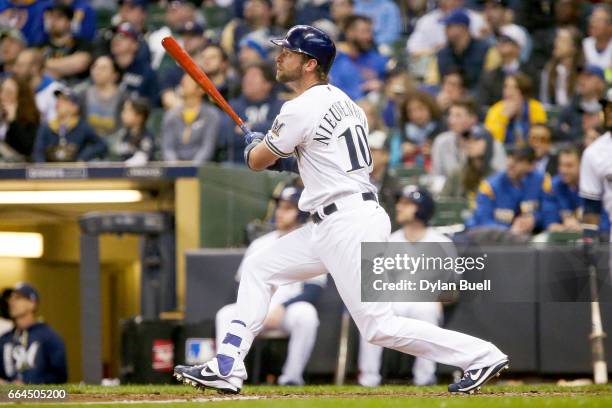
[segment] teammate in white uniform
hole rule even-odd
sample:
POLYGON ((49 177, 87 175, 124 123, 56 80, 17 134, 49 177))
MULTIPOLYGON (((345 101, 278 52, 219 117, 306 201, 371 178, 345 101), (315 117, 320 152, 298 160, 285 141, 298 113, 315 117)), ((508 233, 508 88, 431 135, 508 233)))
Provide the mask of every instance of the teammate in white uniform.
MULTIPOLYGON (((425 189, 414 186, 407 186, 401 191, 396 204, 396 222, 403 227, 390 235, 389 242, 420 242, 445 243, 444 249, 448 251, 448 256, 456 257, 456 251, 449 238, 429 227, 428 223, 434 215, 435 207, 433 199, 425 189)), ((359 372, 358 381, 360 385, 371 387, 380 385, 381 379, 380 372, 383 348, 370 343, 362 336, 360 340, 359 356, 358 360, 359 372)), ((396 315, 425 321, 435 325, 440 325, 443 317, 441 302, 392 302, 392 310, 396 315)), ((417 356, 412 368, 414 385, 431 385, 436 383, 436 362, 417 356)))
POLYGON ((376 200, 376 188, 368 181, 373 161, 367 143, 368 125, 365 114, 345 93, 327 83, 327 76, 335 55, 335 46, 327 34, 311 26, 294 26, 284 39, 273 41, 282 48, 277 60, 277 80, 287 84, 295 91, 296 97, 284 104, 268 134, 250 134, 246 136, 245 161, 252 170, 290 168, 295 161, 305 186, 299 205, 300 209, 312 213, 314 221, 278 239, 273 245, 249 257, 245 262, 238 292, 236 318, 231 324, 215 358, 203 365, 194 367, 178 366, 173 373, 177 379, 192 386, 213 388, 223 392, 239 392, 247 376, 243 360, 251 346, 254 337, 262 330, 273 288, 330 272, 341 297, 358 328, 369 342, 464 369, 465 373, 461 381, 449 386, 450 392, 472 392, 507 366, 508 357, 492 344, 474 337, 440 328, 427 322, 395 316, 389 303, 361 302, 361 242, 387 242, 390 232, 390 218, 376 200))
MULTIPOLYGON (((279 385, 300 385, 304 383, 302 374, 311 354, 316 339, 319 322, 317 311, 314 304, 318 299, 327 280, 327 275, 323 274, 304 282, 296 282, 279 287, 272 296, 266 318, 263 324, 265 330, 281 330, 289 335, 289 340, 287 356, 281 375, 278 380, 279 385)), ((278 196, 275 214, 276 230, 262 236, 251 243, 244 255, 244 259, 274 244, 278 239, 299 227, 305 220, 304 213, 300 212, 297 206, 301 191, 294 187, 285 187, 278 196)), ((230 323, 235 317, 237 307, 235 303, 225 306, 217 312, 216 323, 217 345, 221 345, 230 323)), ((245 260, 238 269, 236 280, 240 281, 245 260)))

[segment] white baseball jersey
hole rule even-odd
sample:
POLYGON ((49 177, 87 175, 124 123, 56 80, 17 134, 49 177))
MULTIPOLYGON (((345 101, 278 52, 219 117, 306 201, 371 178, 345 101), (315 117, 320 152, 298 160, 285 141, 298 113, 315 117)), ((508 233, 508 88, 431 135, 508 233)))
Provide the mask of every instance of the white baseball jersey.
MULTIPOLYGON (((299 295, 303 290, 304 283, 314 284, 325 288, 327 281, 327 274, 322 274, 304 282, 298 281, 277 287, 271 299, 269 308, 271 309, 280 304, 299 295)), ((278 230, 275 230, 258 238, 251 243, 245 252, 243 260, 257 252, 273 245, 281 236, 278 230)), ((236 280, 239 282, 242 274, 242 267, 243 263, 241 263, 236 275, 236 280)))
POLYGON ((263 141, 276 156, 287 158, 294 154, 297 158, 300 175, 305 187, 299 202, 299 208, 303 211, 312 212, 319 207, 330 204, 339 198, 355 193, 376 192, 376 187, 370 183, 369 174, 372 170, 372 158, 367 141, 369 130, 365 113, 343 91, 329 84, 320 84, 310 88, 296 98, 285 103, 263 141))
POLYGON ((580 175, 580 196, 587 199, 602 201, 603 206, 609 214, 612 214, 612 132, 609 131, 598 138, 584 151, 581 162, 580 175))

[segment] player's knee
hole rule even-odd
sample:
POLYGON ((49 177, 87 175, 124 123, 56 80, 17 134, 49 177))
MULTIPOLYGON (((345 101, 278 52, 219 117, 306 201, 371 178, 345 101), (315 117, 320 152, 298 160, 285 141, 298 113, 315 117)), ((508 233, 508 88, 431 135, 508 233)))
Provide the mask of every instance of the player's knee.
POLYGON ((241 280, 253 279, 257 279, 262 277, 261 271, 265 268, 265 259, 257 254, 253 254, 243 259, 241 266, 241 280))

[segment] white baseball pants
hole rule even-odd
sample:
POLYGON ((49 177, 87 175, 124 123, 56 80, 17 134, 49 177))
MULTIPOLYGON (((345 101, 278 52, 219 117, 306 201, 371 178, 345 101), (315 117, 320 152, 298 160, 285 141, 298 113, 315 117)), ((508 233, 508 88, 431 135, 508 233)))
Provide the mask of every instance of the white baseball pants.
MULTIPOLYGON (((360 295, 361 242, 387 242, 390 232, 390 221, 385 211, 375 201, 363 201, 360 194, 346 197, 336 202, 339 210, 328 216, 319 224, 310 223, 278 239, 276 243, 245 259, 237 300, 236 320, 230 326, 228 335, 240 338, 240 345, 222 344, 217 353, 241 360, 250 348, 253 338, 262 330, 262 324, 266 316, 273 287, 299 280, 304 280, 328 271, 333 278, 340 295, 360 332, 368 342, 445 364, 459 367, 464 370, 482 368, 501 361, 506 356, 493 344, 468 335, 440 328, 428 322, 397 316, 393 313, 390 303, 376 302, 361 302, 360 295)), ((234 362, 231 371, 238 366, 234 362)))
MULTIPOLYGON (((287 357, 285 361, 279 381, 281 385, 291 383, 300 385, 304 383, 303 376, 303 371, 310 357, 316 339, 319 322, 317 311, 313 305, 307 302, 300 301, 291 304, 286 308, 285 313, 280 329, 288 334, 289 338, 287 357)), ((237 308, 235 303, 224 306, 216 313, 216 341, 217 347, 222 344, 223 337, 229 329, 231 321, 237 318, 236 313, 237 308)))
MULTIPOLYGON (((358 362, 359 374, 358 381, 360 385, 373 387, 380 385, 381 379, 380 373, 383 348, 374 344, 369 343, 362 335, 360 339, 358 362)), ((437 326, 441 323, 442 317, 442 307, 440 303, 434 302, 392 302, 392 309, 395 315, 425 321, 437 326)), ((428 385, 435 381, 436 362, 421 357, 417 357, 412 367, 413 381, 415 385, 428 385)))

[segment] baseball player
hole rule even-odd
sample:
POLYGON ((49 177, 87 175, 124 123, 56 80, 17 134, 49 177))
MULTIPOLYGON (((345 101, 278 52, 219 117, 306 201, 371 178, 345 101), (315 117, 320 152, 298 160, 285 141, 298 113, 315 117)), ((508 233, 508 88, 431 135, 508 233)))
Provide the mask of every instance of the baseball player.
MULTIPOLYGON (((396 204, 396 222, 403 227, 392 233, 389 239, 390 242, 426 242, 449 243, 453 242, 447 237, 427 226, 434 214, 435 206, 433 198, 426 189, 415 186, 406 186, 399 195, 396 204)), ((359 355, 358 359, 359 373, 358 381, 360 385, 371 387, 380 385, 381 379, 380 371, 383 348, 370 343, 362 336, 360 340, 359 355)), ((392 302, 392 310, 396 315, 425 321, 438 326, 443 318, 441 302, 392 302)), ((432 385, 437 383, 435 362, 418 356, 412 366, 413 380, 414 385, 432 385)), ((456 251, 452 245, 452 253, 447 254, 452 257, 457 257, 456 251)), ((443 250, 451 250, 449 246, 443 250)))
MULTIPOLYGON (((580 168, 580 178, 579 185, 580 195, 584 201, 583 219, 584 235, 589 241, 596 240, 602 205, 608 214, 612 214, 612 92, 611 88, 607 93, 604 103, 604 120, 607 131, 593 142, 583 153, 580 168)), ((612 228, 610 234, 610 242, 612 242, 612 228)))
POLYGON ((290 29, 285 38, 272 41, 282 49, 276 60, 276 79, 292 88, 297 97, 285 103, 267 134, 251 133, 246 136, 245 161, 253 171, 289 169, 299 171, 305 187, 299 202, 300 210, 311 213, 313 221, 278 239, 274 244, 245 259, 237 298, 236 315, 215 357, 204 365, 192 367, 181 366, 175 367, 174 374, 179 381, 198 387, 209 387, 223 392, 238 393, 247 377, 244 360, 255 336, 262 330, 273 288, 330 272, 343 301, 360 331, 369 342, 464 369, 465 373, 460 381, 449 386, 450 392, 472 392, 509 365, 507 356, 491 343, 463 334, 442 329, 427 322, 395 316, 389 303, 360 302, 361 242, 387 242, 390 232, 390 220, 383 208, 378 204, 376 190, 368 178, 372 168, 372 159, 366 139, 369 131, 365 113, 342 91, 328 83, 327 76, 337 49, 327 34, 311 26, 299 25, 290 29))
MULTIPOLYGON (((302 374, 310 356, 315 342, 319 323, 317 312, 314 305, 320 296, 327 279, 327 275, 323 274, 304 282, 296 282, 278 287, 271 298, 268 313, 263 324, 265 330, 279 329, 289 334, 289 342, 287 356, 281 375, 278 380, 279 385, 304 385, 302 374)), ((281 192, 277 200, 275 215, 276 230, 262 236, 251 243, 245 254, 245 259, 261 250, 274 244, 278 239, 299 227, 307 219, 308 213, 301 212, 298 208, 298 201, 302 190, 294 187, 286 187, 281 192)), ((228 328, 236 313, 237 306, 235 303, 224 306, 216 315, 216 323, 217 345, 221 345, 228 328)), ((237 280, 240 281, 244 260, 237 272, 237 280)))

